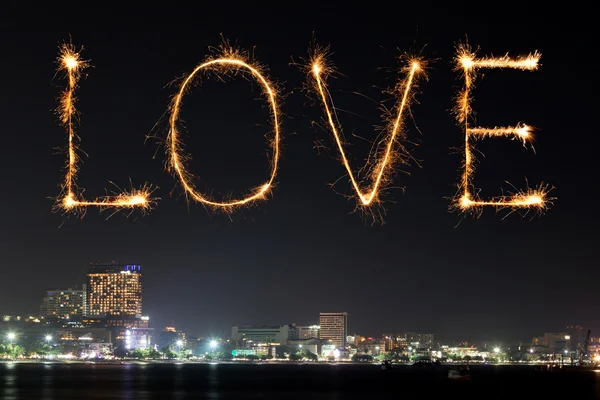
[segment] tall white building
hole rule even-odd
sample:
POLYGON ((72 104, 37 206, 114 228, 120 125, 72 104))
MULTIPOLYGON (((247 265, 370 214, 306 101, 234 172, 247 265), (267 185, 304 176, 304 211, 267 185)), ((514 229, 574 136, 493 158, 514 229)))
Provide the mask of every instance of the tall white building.
POLYGON ((324 339, 339 348, 344 348, 348 345, 346 341, 347 335, 347 324, 348 312, 320 312, 320 325, 319 338, 324 339))
POLYGON ((47 291, 41 306, 41 316, 48 319, 67 319, 75 317, 81 317, 87 314, 86 293, 86 285, 83 285, 82 289, 75 289, 71 288, 60 290, 55 290, 47 291))

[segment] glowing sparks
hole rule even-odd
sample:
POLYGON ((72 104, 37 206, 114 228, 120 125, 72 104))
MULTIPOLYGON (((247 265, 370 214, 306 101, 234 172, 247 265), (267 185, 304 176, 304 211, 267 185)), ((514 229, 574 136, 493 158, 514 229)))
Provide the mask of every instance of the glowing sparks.
POLYGON ((412 91, 415 85, 416 75, 423 70, 420 60, 412 59, 405 68, 406 78, 398 83, 393 92, 399 98, 392 114, 387 114, 386 134, 375 148, 377 153, 369 158, 372 162, 366 166, 371 182, 366 188, 362 188, 358 178, 354 175, 344 148, 344 143, 342 129, 336 117, 336 112, 325 81, 328 74, 332 73, 333 69, 328 65, 324 52, 316 51, 311 60, 311 70, 314 81, 314 88, 323 105, 327 122, 332 133, 343 164, 348 174, 351 183, 361 206, 366 207, 373 205, 379 200, 379 194, 389 182, 394 163, 400 159, 406 158, 407 152, 401 142, 404 138, 403 125, 403 117, 405 109, 409 107, 412 91))
POLYGON ((515 127, 505 127, 483 128, 480 127, 476 128, 468 128, 468 134, 475 138, 479 138, 487 136, 490 137, 502 137, 517 138, 521 139, 526 144, 532 137, 532 128, 526 125, 519 125, 515 127))
POLYGON ((267 77, 261 67, 251 61, 241 52, 224 45, 219 56, 214 58, 210 58, 196 67, 182 82, 179 91, 172 101, 169 122, 169 133, 167 139, 167 153, 169 160, 169 167, 181 184, 186 194, 194 200, 211 207, 230 211, 234 207, 247 205, 259 200, 264 200, 272 188, 276 177, 280 153, 280 121, 276 87, 267 77), (183 97, 191 87, 196 77, 203 72, 207 71, 212 70, 222 74, 229 74, 242 73, 255 79, 260 85, 270 108, 272 120, 273 137, 270 143, 273 151, 270 175, 267 181, 252 191, 246 196, 238 199, 227 201, 219 201, 212 199, 198 191, 193 184, 194 177, 188 170, 186 166, 190 156, 183 154, 182 148, 181 133, 178 126, 180 117, 183 97))
POLYGON ((490 128, 469 126, 469 120, 473 112, 471 106, 471 92, 479 68, 508 68, 532 71, 538 70, 540 54, 536 52, 525 57, 511 58, 507 55, 495 58, 477 58, 468 46, 462 45, 458 47, 457 62, 457 69, 463 73, 465 82, 463 91, 459 94, 455 108, 456 115, 459 122, 464 128, 465 134, 465 154, 464 167, 459 187, 459 193, 454 206, 463 211, 471 211, 477 214, 483 206, 492 206, 498 208, 508 208, 513 209, 526 208, 542 210, 546 208, 549 202, 547 185, 541 185, 535 189, 529 189, 506 196, 497 197, 487 201, 479 199, 472 188, 472 180, 475 160, 471 141, 487 137, 507 137, 520 140, 525 144, 532 140, 532 127, 522 124, 512 127, 500 127, 490 128))
POLYGON ((139 208, 146 210, 150 208, 153 202, 151 198, 151 187, 146 185, 141 189, 109 195, 89 201, 84 199, 76 184, 76 179, 78 168, 77 144, 78 140, 75 130, 75 122, 77 114, 75 93, 83 70, 89 66, 88 62, 81 59, 80 53, 71 44, 65 44, 60 47, 58 60, 59 70, 65 72, 68 82, 67 88, 63 92, 60 98, 60 104, 58 111, 62 125, 66 128, 68 137, 68 158, 65 179, 62 185, 62 194, 58 200, 57 207, 68 212, 78 212, 84 214, 86 208, 95 206, 101 209, 128 209, 139 208))

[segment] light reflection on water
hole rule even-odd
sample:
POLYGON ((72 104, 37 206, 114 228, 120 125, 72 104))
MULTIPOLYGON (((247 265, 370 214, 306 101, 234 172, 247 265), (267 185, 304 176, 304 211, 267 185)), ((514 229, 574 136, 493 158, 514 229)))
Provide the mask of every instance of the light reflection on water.
POLYGON ((600 374, 596 371, 566 371, 554 373, 536 371, 528 367, 481 366, 472 368, 473 379, 468 382, 451 381, 447 377, 448 368, 430 368, 398 367, 383 372, 378 365, 280 364, 139 364, 135 363, 115 364, 71 363, 0 363, 0 400, 113 399, 117 400, 192 399, 272 399, 301 400, 372 399, 382 397, 455 398, 467 399, 512 398, 517 392, 520 398, 557 398, 561 396, 571 397, 579 393, 594 398, 600 397, 600 374))

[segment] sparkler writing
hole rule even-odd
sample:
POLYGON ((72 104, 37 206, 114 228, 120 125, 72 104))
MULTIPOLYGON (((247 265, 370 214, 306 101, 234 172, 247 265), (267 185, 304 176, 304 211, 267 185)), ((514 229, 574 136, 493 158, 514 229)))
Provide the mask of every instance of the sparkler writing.
MULTIPOLYGON (((245 54, 224 44, 216 57, 209 57, 183 79, 169 109, 169 129, 166 142, 167 166, 184 189, 186 196, 209 207, 228 211, 266 198, 271 191, 276 177, 280 155, 281 130, 277 90, 262 68, 245 54), (272 130, 269 136, 269 144, 272 150, 270 174, 266 182, 251 190, 249 194, 238 199, 223 201, 213 199, 199 192, 193 184, 194 177, 187 169, 188 155, 184 153, 179 125, 183 98, 200 76, 210 71, 215 72, 219 77, 240 75, 255 80, 259 85, 270 109, 272 130)), ((543 183, 534 189, 529 189, 505 196, 500 196, 485 200, 479 198, 471 183, 474 169, 473 141, 488 137, 506 137, 519 140, 526 144, 532 139, 532 128, 524 123, 513 126, 488 128, 484 127, 470 127, 469 120, 473 115, 471 94, 477 74, 477 70, 483 68, 508 68, 532 71, 538 70, 540 54, 536 52, 527 56, 517 58, 501 57, 477 58, 474 52, 466 45, 459 45, 456 58, 457 68, 464 76, 464 87, 457 98, 455 109, 456 116, 465 133, 465 158, 457 195, 451 206, 465 212, 479 213, 485 205, 499 208, 544 210, 552 200, 548 196, 548 188, 543 183)), ((316 51, 310 61, 310 79, 316 93, 323 105, 324 113, 360 207, 367 208, 379 202, 381 192, 391 180, 394 164, 407 159, 408 153, 401 141, 406 138, 403 129, 403 117, 414 95, 418 75, 424 71, 424 61, 410 58, 403 69, 405 76, 396 86, 393 92, 398 98, 394 108, 385 115, 387 126, 381 140, 377 141, 364 168, 370 181, 366 186, 353 172, 344 148, 343 133, 325 80, 333 71, 324 51, 316 51)), ((78 137, 75 132, 75 123, 77 115, 75 93, 84 69, 89 66, 72 44, 65 44, 60 47, 58 71, 64 72, 69 83, 61 95, 58 110, 60 121, 67 131, 68 141, 68 158, 65 178, 61 186, 62 190, 55 207, 64 211, 84 214, 87 207, 111 208, 115 210, 134 209, 149 210, 156 200, 151 198, 152 191, 149 185, 145 185, 140 189, 127 191, 86 201, 76 183, 78 168, 78 137)))
POLYGON ((479 198, 472 188, 472 180, 475 159, 473 154, 471 141, 487 137, 507 137, 521 140, 525 144, 532 139, 532 128, 521 123, 516 126, 490 128, 469 126, 469 119, 472 115, 471 100, 471 92, 476 78, 477 68, 508 68, 532 71, 538 70, 540 54, 536 52, 527 56, 513 59, 507 56, 495 58, 477 58, 467 45, 459 45, 456 58, 458 68, 464 75, 464 88, 457 98, 455 110, 458 121, 465 129, 465 152, 464 167, 459 186, 459 192, 453 206, 463 211, 480 212, 483 206, 492 206, 498 208, 508 208, 513 209, 526 208, 542 210, 547 207, 549 202, 547 186, 542 184, 535 189, 529 189, 507 196, 496 197, 486 201, 479 198))
POLYGON ((249 204, 255 201, 264 199, 271 189, 277 173, 278 163, 280 156, 280 130, 277 94, 274 84, 272 84, 258 65, 249 61, 247 56, 229 47, 224 46, 219 57, 210 58, 196 67, 191 74, 184 79, 177 94, 174 98, 170 109, 171 113, 169 120, 170 129, 167 139, 167 154, 169 158, 169 168, 181 183, 187 195, 196 201, 211 207, 229 210, 235 207, 249 204), (274 136, 271 142, 273 153, 270 176, 268 180, 243 198, 229 201, 216 201, 198 192, 192 182, 194 176, 186 169, 186 161, 190 158, 182 152, 182 145, 178 124, 184 95, 190 88, 197 75, 206 70, 211 69, 223 74, 247 73, 260 84, 269 104, 271 112, 273 132, 274 136))
POLYGON ((78 170, 77 144, 78 140, 74 127, 77 114, 75 92, 83 70, 89 66, 88 62, 81 59, 80 52, 76 51, 75 47, 69 44, 65 44, 60 47, 58 62, 58 69, 65 72, 69 84, 62 94, 58 111, 62 125, 66 128, 68 136, 68 156, 66 176, 62 186, 62 193, 59 197, 56 207, 68 212, 78 212, 83 215, 87 207, 96 206, 102 209, 112 208, 117 210, 138 208, 149 209, 154 201, 150 198, 151 190, 147 185, 140 189, 109 196, 100 197, 90 201, 85 200, 76 184, 76 177, 78 170))
POLYGON ((311 60, 312 72, 316 92, 322 101, 327 121, 335 140, 342 161, 361 206, 367 207, 376 203, 380 192, 390 180, 390 173, 395 162, 406 157, 407 152, 401 142, 404 137, 402 119, 404 110, 408 107, 411 99, 411 89, 413 88, 416 74, 422 70, 420 60, 412 59, 404 69, 407 75, 405 79, 399 82, 395 89, 395 93, 399 98, 395 110, 395 115, 388 115, 387 133, 376 148, 376 154, 368 158, 373 161, 371 165, 367 165, 368 174, 372 182, 367 188, 362 189, 359 180, 355 177, 344 149, 342 129, 336 117, 335 109, 324 78, 333 70, 328 64, 324 52, 316 52, 311 60))

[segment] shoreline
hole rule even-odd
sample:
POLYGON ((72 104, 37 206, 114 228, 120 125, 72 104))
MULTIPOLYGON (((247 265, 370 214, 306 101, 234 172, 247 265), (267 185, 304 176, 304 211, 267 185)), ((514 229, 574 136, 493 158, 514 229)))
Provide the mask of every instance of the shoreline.
MULTIPOLYGON (((318 361, 314 362, 308 361, 302 361, 298 362, 292 361, 212 361, 190 360, 135 360, 131 359, 123 360, 92 361, 86 360, 47 360, 40 359, 36 360, 0 360, 0 364, 65 364, 112 365, 129 365, 133 364, 140 365, 200 365, 204 364, 213 365, 219 364, 228 365, 319 365, 339 366, 341 365, 356 366, 367 366, 380 367, 381 363, 376 362, 372 363, 344 361, 336 362, 318 361)), ((477 363, 471 363, 468 367, 525 367, 529 366, 534 367, 542 367, 552 365, 551 363, 497 363, 493 364, 477 363)), ((459 367, 465 364, 461 363, 443 363, 436 367, 419 367, 419 369, 446 368, 459 367)), ((594 370, 595 366, 587 366, 581 367, 576 365, 566 364, 562 365, 558 364, 554 367, 571 369, 573 368, 594 370)), ((401 368, 418 368, 409 363, 394 363, 392 367, 401 368)))

